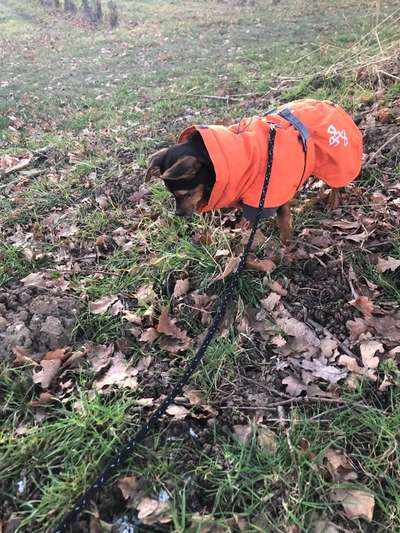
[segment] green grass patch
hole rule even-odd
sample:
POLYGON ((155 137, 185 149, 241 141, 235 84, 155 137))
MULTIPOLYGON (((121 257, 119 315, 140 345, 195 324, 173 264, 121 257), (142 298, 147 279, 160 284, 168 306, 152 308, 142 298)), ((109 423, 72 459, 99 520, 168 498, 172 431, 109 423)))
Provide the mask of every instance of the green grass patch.
POLYGON ((36 261, 31 261, 26 258, 23 252, 23 250, 15 246, 3 244, 0 243, 0 287, 6 285, 10 280, 22 278, 31 272, 50 263, 47 259, 36 261))

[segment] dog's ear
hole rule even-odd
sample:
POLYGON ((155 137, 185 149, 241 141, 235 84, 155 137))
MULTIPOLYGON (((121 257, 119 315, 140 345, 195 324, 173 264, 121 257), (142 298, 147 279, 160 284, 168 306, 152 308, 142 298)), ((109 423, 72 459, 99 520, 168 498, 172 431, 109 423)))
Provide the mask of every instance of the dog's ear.
POLYGON ((174 164, 163 173, 161 177, 164 180, 175 180, 190 179, 194 177, 201 166, 201 163, 199 159, 193 156, 183 156, 177 160, 174 164))
POLYGON ((164 148, 151 155, 148 162, 148 166, 144 180, 146 182, 150 181, 151 178, 160 178, 161 174, 161 167, 166 156, 168 149, 164 148))

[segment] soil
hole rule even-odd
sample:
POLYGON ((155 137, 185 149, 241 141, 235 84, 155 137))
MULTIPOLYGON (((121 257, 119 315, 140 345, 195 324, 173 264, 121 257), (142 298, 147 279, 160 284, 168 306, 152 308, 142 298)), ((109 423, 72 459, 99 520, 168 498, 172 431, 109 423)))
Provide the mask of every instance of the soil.
POLYGON ((144 175, 143 170, 134 166, 129 164, 132 153, 126 150, 121 155, 122 163, 128 163, 130 166, 125 166, 123 172, 119 175, 107 180, 105 184, 97 188, 96 189, 96 196, 102 195, 106 196, 116 203, 123 205, 132 205, 137 204, 147 191, 142 192, 143 177, 144 175))
POLYGON ((354 310, 347 302, 352 299, 350 288, 340 269, 336 268, 326 268, 316 260, 310 259, 303 262, 296 262, 296 271, 291 274, 291 282, 288 288, 288 294, 285 298, 285 303, 290 305, 294 317, 300 320, 312 319, 319 324, 325 327, 340 340, 344 339, 347 333, 346 322, 354 318, 354 310))
POLYGON ((72 334, 76 321, 79 305, 76 299, 70 296, 56 294, 29 288, 19 287, 0 291, 0 360, 11 355, 13 347, 17 346, 26 350, 33 356, 42 354, 50 350, 63 347, 71 342, 72 334))

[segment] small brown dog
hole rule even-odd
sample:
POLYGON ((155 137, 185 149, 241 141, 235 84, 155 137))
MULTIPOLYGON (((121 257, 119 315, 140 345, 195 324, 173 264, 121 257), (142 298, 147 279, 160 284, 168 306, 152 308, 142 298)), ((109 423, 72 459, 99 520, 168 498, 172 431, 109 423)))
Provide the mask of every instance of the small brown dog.
POLYGON ((338 106, 330 102, 306 99, 294 102, 278 111, 271 112, 264 117, 254 117, 228 127, 220 126, 193 126, 182 133, 177 144, 160 150, 151 156, 146 175, 146 181, 154 177, 163 179, 166 186, 176 199, 176 215, 189 217, 196 212, 204 212, 225 207, 242 207, 245 219, 254 221, 265 175, 267 160, 267 149, 271 128, 276 130, 271 177, 262 214, 263 218, 277 215, 282 243, 287 243, 292 233, 292 221, 289 202, 309 177, 313 175, 326 182, 332 189, 328 197, 328 206, 336 208, 340 199, 339 188, 351 182, 359 174, 362 158, 362 135, 350 117, 338 106))

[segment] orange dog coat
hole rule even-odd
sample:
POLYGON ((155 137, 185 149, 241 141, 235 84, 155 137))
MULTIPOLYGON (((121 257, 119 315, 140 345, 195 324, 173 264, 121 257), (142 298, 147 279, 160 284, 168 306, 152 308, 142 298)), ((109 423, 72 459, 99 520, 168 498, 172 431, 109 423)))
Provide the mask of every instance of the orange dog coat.
POLYGON ((192 132, 198 131, 201 135, 214 166, 216 181, 207 205, 200 210, 204 212, 224 207, 242 206, 249 209, 258 207, 267 164, 267 149, 271 125, 276 124, 276 135, 271 176, 264 206, 266 208, 277 208, 292 199, 297 191, 311 175, 322 180, 331 187, 336 188, 347 185, 357 177, 361 169, 362 155, 362 135, 350 116, 339 106, 328 101, 305 99, 290 103, 276 112, 269 113, 264 117, 253 117, 227 127, 218 125, 206 126, 192 126, 182 132, 178 142, 184 142, 192 132))

